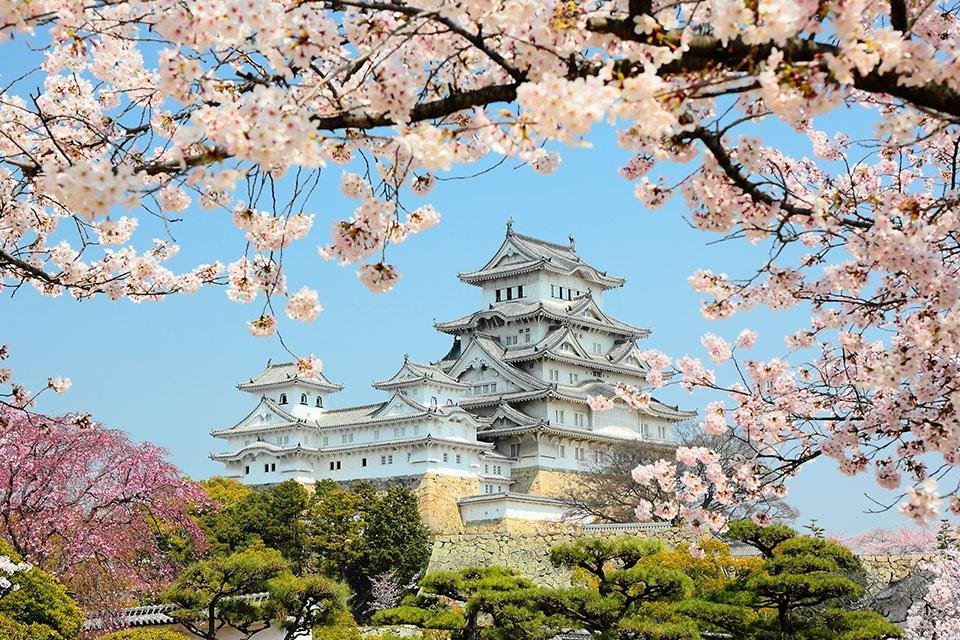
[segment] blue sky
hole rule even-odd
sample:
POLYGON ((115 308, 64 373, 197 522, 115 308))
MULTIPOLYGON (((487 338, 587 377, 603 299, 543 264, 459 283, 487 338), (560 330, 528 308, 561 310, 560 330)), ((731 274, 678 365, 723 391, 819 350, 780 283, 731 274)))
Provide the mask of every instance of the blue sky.
MULTIPOLYGON (((336 398, 337 405, 378 400, 382 396, 368 385, 395 372, 405 354, 419 361, 436 360, 450 347, 449 337, 433 330, 432 322, 458 317, 479 307, 480 291, 457 280, 456 272, 476 269, 492 255, 503 238, 505 221, 512 217, 518 231, 558 242, 574 235, 579 253, 591 263, 627 279, 627 286, 606 296, 606 310, 616 317, 653 330, 645 344, 675 355, 702 354, 698 338, 708 330, 732 340, 745 325, 762 332, 756 357, 784 353, 782 336, 802 324, 802 313, 759 311, 724 322, 707 322, 699 314, 698 299, 685 280, 697 267, 745 275, 765 251, 740 242, 711 244, 717 238, 692 229, 684 219, 683 201, 675 199, 656 212, 647 211, 632 196, 632 186, 615 173, 628 155, 617 147, 610 129, 598 130, 592 150, 566 150, 558 173, 545 178, 509 162, 480 178, 442 182, 422 202, 431 202, 443 215, 442 224, 392 249, 390 257, 403 274, 396 290, 384 295, 370 294, 354 276, 355 268, 321 260, 315 246, 327 243, 330 221, 351 215, 352 205, 338 194, 339 168, 328 168, 310 205, 317 218, 312 234, 285 254, 289 285, 297 289, 304 283, 318 289, 325 311, 315 324, 305 325, 282 319, 282 333, 292 349, 321 357, 328 377, 347 386, 336 398)), ((17 380, 37 389, 51 374, 71 377, 75 387, 65 396, 44 395, 39 408, 45 412, 89 411, 100 421, 167 448, 173 461, 195 479, 215 474, 219 467, 206 456, 220 444, 207 434, 211 429, 232 424, 248 413, 252 400, 233 386, 259 372, 268 358, 286 357, 277 340, 252 338, 244 322, 258 315, 260 306, 231 304, 219 287, 191 296, 178 296, 159 303, 76 302, 69 298, 47 299, 25 288, 12 299, 0 299, 0 341, 10 345, 17 380)), ((831 462, 819 462, 802 472, 792 487, 791 502, 801 510, 800 523, 814 517, 834 532, 853 532, 902 522, 896 512, 866 517, 864 491, 880 494, 867 476, 852 480, 838 475, 831 462)), ((229 213, 190 210, 174 233, 184 249, 172 266, 185 268, 214 259, 231 261, 243 250, 242 234, 231 225, 229 213)), ((659 394, 663 400, 690 408, 700 407, 706 400, 673 387, 659 394)), ((160 231, 144 226, 135 237, 143 246, 160 231)))

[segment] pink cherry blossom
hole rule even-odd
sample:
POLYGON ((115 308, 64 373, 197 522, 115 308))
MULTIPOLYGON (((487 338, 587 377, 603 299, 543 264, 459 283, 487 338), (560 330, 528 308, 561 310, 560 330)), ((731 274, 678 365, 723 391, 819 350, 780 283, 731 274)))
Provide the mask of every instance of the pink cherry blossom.
POLYGON ((322 310, 322 306, 318 302, 318 295, 316 291, 303 286, 297 293, 290 294, 286 309, 286 316, 292 319, 304 322, 312 322, 317 318, 322 310))

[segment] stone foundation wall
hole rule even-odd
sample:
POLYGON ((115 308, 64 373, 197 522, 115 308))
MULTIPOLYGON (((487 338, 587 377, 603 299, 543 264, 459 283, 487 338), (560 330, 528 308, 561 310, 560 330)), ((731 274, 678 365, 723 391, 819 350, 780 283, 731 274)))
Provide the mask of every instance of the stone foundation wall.
POLYGON ((515 481, 510 490, 515 493, 524 493, 548 497, 564 497, 569 495, 573 484, 572 480, 580 474, 578 472, 550 470, 537 467, 513 469, 510 477, 515 481))
MULTIPOLYGON (((672 545, 691 538, 684 529, 667 528, 644 533, 625 531, 601 531, 586 529, 577 524, 551 523, 535 523, 527 521, 504 521, 500 523, 467 528, 468 532, 451 535, 438 535, 434 537, 432 552, 427 571, 456 570, 471 566, 489 566, 496 565, 513 567, 540 586, 561 587, 569 584, 569 572, 557 569, 548 561, 551 547, 587 537, 610 538, 641 535, 659 538, 672 545)), ((866 594, 875 593, 889 584, 915 572, 919 563, 930 558, 919 556, 862 556, 861 560, 867 574, 866 594)))
MULTIPOLYGON (((638 534, 625 531, 601 531, 587 530, 576 524, 516 522, 502 523, 488 530, 471 527, 469 533, 435 536, 430 560, 427 571, 455 570, 471 566, 485 566, 496 565, 512 567, 537 584, 548 587, 561 587, 569 584, 569 572, 557 569, 549 562, 548 553, 553 546, 572 542, 579 538, 588 537, 612 538, 638 534), (514 527, 512 531, 504 528, 505 524, 514 527)), ((670 545, 688 538, 683 530, 665 528, 650 534, 663 539, 670 545)))
POLYGON ((436 535, 461 533, 464 529, 457 502, 460 498, 481 493, 479 479, 431 474, 424 474, 413 489, 418 498, 421 515, 426 526, 436 535))

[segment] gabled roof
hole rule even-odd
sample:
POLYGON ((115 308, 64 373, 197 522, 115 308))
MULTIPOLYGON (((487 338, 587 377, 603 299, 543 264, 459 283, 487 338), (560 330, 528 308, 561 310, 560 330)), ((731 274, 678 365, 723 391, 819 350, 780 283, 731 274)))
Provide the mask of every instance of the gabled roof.
POLYGON ((512 229, 512 225, 508 223, 506 236, 501 246, 493 257, 479 270, 459 274, 460 280, 469 284, 480 285, 489 280, 542 270, 546 270, 565 275, 574 275, 599 285, 603 290, 623 286, 625 279, 610 276, 583 261, 576 253, 572 239, 568 245, 558 244, 516 233, 512 229))
POLYGON ((497 409, 489 418, 491 425, 495 424, 498 420, 504 420, 520 426, 531 426, 543 423, 543 419, 530 416, 512 407, 508 404, 502 402, 498 405, 497 409))
POLYGON ((253 410, 248 413, 245 417, 232 426, 212 431, 210 435, 217 436, 223 434, 247 431, 242 427, 251 417, 258 413, 264 413, 268 412, 280 418, 280 422, 270 423, 263 423, 258 426, 262 427, 266 426, 272 428, 283 426, 289 426, 301 422, 301 419, 289 413, 268 397, 263 396, 253 410))
POLYGON ((403 366, 389 379, 377 382, 371 385, 375 388, 383 390, 392 390, 412 386, 428 385, 452 388, 461 390, 469 386, 448 375, 437 365, 416 363, 405 359, 403 366))
POLYGON ((249 392, 259 392, 264 390, 273 389, 292 384, 298 384, 319 390, 333 392, 342 390, 343 386, 331 382, 319 371, 316 376, 309 378, 299 376, 298 366, 296 362, 278 363, 274 364, 268 362, 266 369, 255 378, 237 385, 238 389, 249 392))
POLYGON ((610 371, 639 377, 643 377, 648 368, 641 360, 639 367, 629 366, 613 362, 609 356, 589 353, 584 349, 568 324, 549 331, 539 342, 528 347, 506 350, 502 357, 504 362, 511 363, 545 358, 594 369, 610 371), (565 344, 570 345, 570 349, 563 348, 565 344))
POLYGON ((505 378, 524 389, 545 389, 549 384, 505 362, 503 358, 504 351, 501 345, 493 338, 484 334, 477 334, 467 347, 463 351, 458 359, 446 372, 452 376, 458 376, 469 368, 477 361, 484 365, 494 368, 505 378))
POLYGON ((527 319, 542 318, 609 333, 620 337, 635 339, 647 337, 650 333, 648 329, 635 327, 604 314, 590 293, 586 293, 569 302, 548 300, 526 301, 521 300, 493 303, 486 309, 447 322, 435 323, 436 330, 454 335, 486 329, 480 324, 495 322, 507 323, 527 319))

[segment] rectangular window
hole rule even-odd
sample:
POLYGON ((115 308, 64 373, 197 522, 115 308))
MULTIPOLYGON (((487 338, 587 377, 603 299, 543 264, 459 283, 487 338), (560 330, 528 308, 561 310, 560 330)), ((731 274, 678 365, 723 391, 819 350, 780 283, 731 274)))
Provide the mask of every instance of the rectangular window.
POLYGON ((523 298, 524 296, 523 285, 519 285, 517 288, 517 297, 519 298, 523 298))
POLYGON ((322 446, 326 447, 327 446, 328 446, 329 441, 329 437, 327 436, 323 436, 322 442, 322 446))
POLYGON ((569 373, 569 382, 572 384, 578 382, 579 378, 579 374, 575 373, 569 373))
POLYGON ((513 289, 514 288, 510 287, 506 289, 506 298, 508 301, 513 299, 513 289))
POLYGON ((456 465, 457 464, 461 464, 461 459, 462 459, 460 454, 457 454, 455 458, 456 465))
POLYGON ((550 381, 559 381, 559 370, 554 369, 550 369, 552 370, 549 370, 549 377, 550 381))
POLYGON ((338 460, 336 463, 336 469, 339 470, 341 469, 341 461, 338 460))
POLYGON ((245 465, 245 474, 247 474, 247 476, 250 472, 250 468, 248 464, 246 467, 245 465))
POLYGON ((448 455, 447 453, 443 453, 442 456, 442 461, 445 463, 449 462, 448 461, 448 455))
POLYGON ((361 459, 361 465, 362 467, 366 467, 367 465, 367 460, 365 457, 361 459))
POLYGON ((379 429, 375 429, 373 433, 373 437, 374 441, 379 441, 380 439, 380 431, 379 429))
POLYGON ((485 474, 489 474, 489 465, 484 465, 484 472, 485 474))
POLYGON ((558 457, 563 458, 565 458, 565 446, 563 445, 559 445, 558 448, 558 457))
POLYGON ((334 461, 330 461, 329 466, 329 468, 331 471, 335 469, 335 465, 334 461))
POLYGON ((386 456, 381 456, 381 465, 385 465, 386 463, 386 456))
POLYGON ((387 464, 393 464, 393 456, 392 454, 387 456, 387 464))
POLYGON ((592 348, 593 346, 593 353, 597 354, 601 354, 602 353, 601 348, 601 344, 599 343, 593 343, 592 348))
POLYGON ((564 424, 564 411, 562 410, 555 410, 555 419, 558 424, 564 424))
POLYGON ((501 289, 497 289, 495 293, 495 298, 496 302, 500 302, 502 299, 502 291, 501 289))
POLYGON ((529 328, 525 329, 524 334, 525 338, 524 341, 528 343, 531 341, 531 332, 529 328))
POLYGON ((556 285, 551 285, 551 297, 555 298, 556 297, 556 285))
POLYGON ((270 471, 273 472, 276 470, 276 466, 275 463, 271 463, 270 467, 271 467, 270 471))
POLYGON ((269 472, 269 464, 264 464, 264 472, 269 472))
POLYGON ((510 456, 514 458, 519 458, 520 454, 520 444, 510 444, 510 456))

